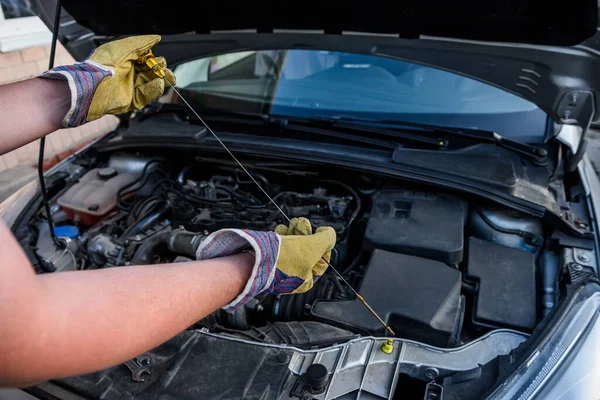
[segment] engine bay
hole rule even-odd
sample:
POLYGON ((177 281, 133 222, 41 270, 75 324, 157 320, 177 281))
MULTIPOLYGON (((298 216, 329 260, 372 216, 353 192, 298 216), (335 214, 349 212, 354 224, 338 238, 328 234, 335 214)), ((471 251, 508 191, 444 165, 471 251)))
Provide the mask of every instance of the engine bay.
MULTIPOLYGON (((337 232, 337 244, 331 255, 331 263, 351 286, 364 296, 399 336, 441 347, 454 347, 493 329, 508 328, 530 333, 538 320, 535 255, 544 241, 541 221, 507 210, 469 206, 468 202, 453 195, 412 186, 395 185, 382 179, 361 175, 346 176, 338 171, 323 173, 311 168, 293 171, 266 167, 251 170, 253 177, 290 218, 307 217, 315 229, 326 224, 337 232), (504 277, 508 267, 510 279, 504 277)), ((174 165, 169 159, 114 155, 89 169, 80 169, 80 177, 56 196, 53 208, 57 234, 66 244, 65 249, 56 249, 49 236, 47 224, 42 218, 37 222, 36 263, 40 272, 126 267, 132 265, 184 262, 193 259, 197 246, 206 235, 223 228, 270 230, 287 221, 246 174, 236 166, 195 158, 191 164, 174 165)), ((384 329, 368 312, 339 277, 329 270, 307 294, 267 296, 230 312, 219 311, 197 323, 199 327, 263 341, 263 331, 272 329, 274 323, 312 321, 342 329, 349 336, 384 336, 384 329)))
MULTIPOLYGON (((217 338, 231 340, 229 349, 242 345, 246 354, 266 352, 277 361, 283 352, 291 349, 310 366, 316 352, 347 351, 358 346, 380 346, 386 335, 385 329, 356 298, 346 283, 361 294, 402 340, 404 351, 391 350, 404 358, 410 346, 432 354, 422 356, 433 360, 441 350, 449 357, 472 351, 471 359, 462 361, 478 366, 506 353, 520 345, 558 301, 559 259, 554 252, 545 251, 547 232, 541 220, 501 206, 426 186, 353 171, 320 168, 316 166, 246 161, 253 178, 289 217, 307 217, 314 229, 325 225, 334 227, 338 239, 331 256, 331 264, 345 279, 328 270, 306 294, 270 295, 229 311, 219 310, 199 321, 164 346, 143 356, 157 364, 173 364, 178 357, 191 357, 186 344, 192 337, 202 353, 224 354, 223 345, 217 338), (250 350, 248 344, 260 345, 250 350)), ((55 175, 51 205, 56 234, 64 245, 58 248, 53 242, 41 207, 34 213, 19 238, 38 273, 46 273, 184 262, 194 259, 196 249, 204 237, 221 228, 271 230, 287 221, 243 170, 228 160, 192 155, 177 159, 159 154, 110 153, 102 156, 81 158, 55 175)), ((65 381, 89 394, 102 392, 97 377, 73 377, 65 381)), ((433 373, 419 357, 404 374, 426 384, 433 373)), ((103 372, 113 377, 128 374, 123 366, 103 372)), ((435 376, 444 377, 452 372, 439 367, 435 376)), ((119 396, 131 389, 129 383, 115 392, 119 396)), ((306 376, 306 369, 296 362, 297 374, 306 376)), ((295 383, 286 381, 286 389, 293 395, 295 383)), ((342 368, 339 359, 328 368, 342 368)), ((294 370, 288 356, 284 357, 290 371, 294 370)))

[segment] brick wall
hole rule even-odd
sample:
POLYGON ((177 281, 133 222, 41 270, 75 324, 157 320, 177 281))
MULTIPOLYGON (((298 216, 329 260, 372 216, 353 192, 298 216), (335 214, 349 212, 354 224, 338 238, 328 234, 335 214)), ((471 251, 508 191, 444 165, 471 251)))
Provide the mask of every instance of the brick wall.
MULTIPOLYGON (((47 69, 49 59, 50 45, 41 47, 35 47, 7 53, 0 53, 0 84, 13 82, 36 76, 47 69)), ((83 142, 108 132, 116 127, 116 117, 108 116, 74 129, 62 129, 51 134, 47 137, 45 154, 49 158, 83 142)), ((37 159, 40 143, 36 141, 6 154, 0 156, 0 172, 20 164, 33 164, 37 159)), ((75 61, 59 43, 57 49, 55 60, 55 66, 71 64, 75 61)))
MULTIPOLYGON (((47 70, 49 59, 50 45, 41 47, 34 47, 17 51, 5 53, 0 53, 0 84, 12 82, 33 76, 47 70)), ((74 60, 59 42, 57 49, 55 60, 55 65, 61 65, 72 64, 74 60)))

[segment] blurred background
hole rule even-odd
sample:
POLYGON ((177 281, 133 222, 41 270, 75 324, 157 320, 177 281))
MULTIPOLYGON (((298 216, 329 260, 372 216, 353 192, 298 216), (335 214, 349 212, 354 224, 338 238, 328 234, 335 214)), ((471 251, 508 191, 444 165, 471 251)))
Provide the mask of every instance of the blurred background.
MULTIPOLYGON (((50 50, 51 33, 37 16, 30 0, 0 0, 0 85, 21 80, 35 76, 47 70, 50 50)), ((45 150, 46 160, 45 165, 46 169, 97 137, 113 130, 116 126, 116 118, 109 117, 72 129, 65 129, 57 131, 48 136, 45 150)), ((34 167, 37 163, 40 142, 36 141, 6 154, 0 156, 0 202, 28 182, 35 178, 36 174, 34 167)), ((55 66, 71 64, 75 61, 59 43, 55 60, 55 66)), ((10 134, 8 131, 0 134, 10 134)))

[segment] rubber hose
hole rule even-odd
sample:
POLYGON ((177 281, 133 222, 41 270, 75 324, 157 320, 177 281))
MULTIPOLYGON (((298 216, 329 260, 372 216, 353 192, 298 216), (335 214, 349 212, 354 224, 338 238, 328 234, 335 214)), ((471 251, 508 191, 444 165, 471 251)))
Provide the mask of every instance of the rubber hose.
POLYGON ((171 233, 171 231, 164 232, 158 233, 145 240, 136 251, 131 261, 131 265, 139 265, 152 264, 153 256, 159 254, 163 254, 169 251, 168 245, 171 233))
POLYGON ((171 210, 170 206, 168 204, 164 204, 158 211, 149 215, 144 217, 136 222, 129 228, 124 238, 128 238, 134 236, 139 233, 145 230, 154 225, 160 220, 164 218, 167 213, 171 210))
POLYGON ((196 251, 204 237, 205 236, 182 230, 176 230, 158 233, 145 240, 135 253, 131 261, 132 265, 152 264, 154 255, 159 255, 167 253, 173 253, 190 258, 195 258, 196 251))

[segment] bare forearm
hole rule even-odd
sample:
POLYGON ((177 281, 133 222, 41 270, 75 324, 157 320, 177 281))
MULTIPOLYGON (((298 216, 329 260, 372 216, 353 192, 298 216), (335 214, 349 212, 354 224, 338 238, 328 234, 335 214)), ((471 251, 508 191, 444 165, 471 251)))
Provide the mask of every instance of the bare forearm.
POLYGON ((50 79, 35 78, 23 81, 0 86, 0 119, 2 123, 0 130, 0 155, 10 151, 61 128, 61 121, 69 110, 71 98, 69 89, 66 81, 62 81, 50 79))
POLYGON ((20 336, 10 336, 13 340, 4 361, 10 361, 5 372, 0 365, 0 378, 18 380, 23 384, 56 377, 87 373, 123 362, 156 346, 174 336, 200 319, 231 301, 241 292, 249 277, 253 259, 248 253, 219 259, 167 265, 144 266, 40 275, 41 297, 31 301, 34 305, 17 317, 23 325, 20 336))

